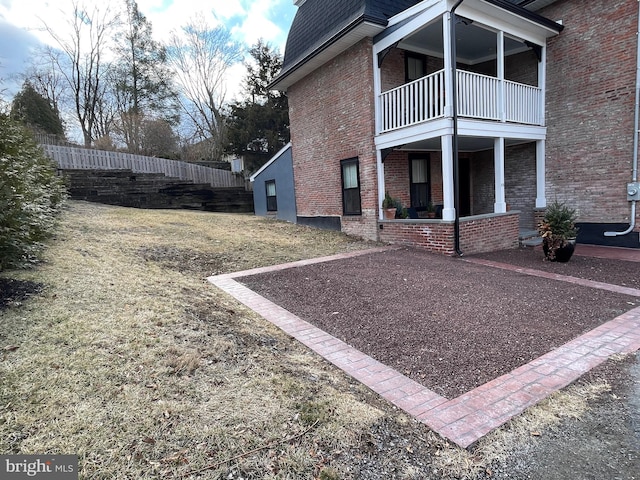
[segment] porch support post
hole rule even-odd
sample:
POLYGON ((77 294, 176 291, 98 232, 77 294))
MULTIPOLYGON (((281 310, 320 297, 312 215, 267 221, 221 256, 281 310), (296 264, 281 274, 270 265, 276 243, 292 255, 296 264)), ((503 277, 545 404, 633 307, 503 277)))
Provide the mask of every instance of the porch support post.
POLYGON ((494 159, 495 181, 495 194, 494 213, 506 213, 505 186, 505 143, 504 138, 496 138, 494 141, 494 159))
POLYGON ((443 192, 443 207, 442 220, 455 221, 454 189, 453 160, 453 135, 444 135, 439 138, 441 138, 442 166, 443 192))
POLYGON ((540 125, 545 125, 546 109, 546 69, 547 49, 546 44, 542 46, 541 53, 541 57, 540 61, 538 65, 538 86, 541 90, 540 107, 540 117, 538 121, 540 125))
POLYGON ((505 78, 505 64, 504 41, 504 32, 500 30, 497 34, 497 64, 498 86, 498 111, 501 122, 506 122, 506 111, 505 78))
POLYGON ((378 198, 378 216, 379 220, 383 220, 383 214, 382 203, 384 199, 385 195, 384 165, 382 161, 382 157, 381 150, 376 149, 377 169, 378 198))
POLYGON ((376 48, 373 48, 372 54, 373 56, 373 68, 374 104, 374 112, 375 132, 376 136, 381 130, 381 113, 380 108, 381 86, 381 69, 378 58, 378 54, 376 52, 376 48))
POLYGON ((451 78, 452 66, 451 49, 450 46, 452 41, 451 34, 451 27, 450 23, 452 20, 452 16, 450 12, 446 12, 443 16, 443 23, 444 67, 445 99, 444 116, 450 118, 453 116, 453 110, 452 106, 453 102, 453 79, 451 78))
POLYGON ((546 208, 546 180, 545 176, 546 170, 545 162, 546 146, 545 140, 537 140, 536 145, 536 208, 546 208))

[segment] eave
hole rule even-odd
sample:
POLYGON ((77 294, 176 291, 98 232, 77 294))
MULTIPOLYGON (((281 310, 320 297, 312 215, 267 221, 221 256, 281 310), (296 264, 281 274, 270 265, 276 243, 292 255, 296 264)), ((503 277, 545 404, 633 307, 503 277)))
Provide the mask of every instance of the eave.
POLYGON ((289 87, 363 39, 377 35, 385 29, 387 25, 381 25, 378 23, 373 23, 362 17, 348 25, 337 34, 330 37, 308 52, 298 61, 288 69, 282 71, 273 81, 269 86, 269 89, 284 91, 289 87))

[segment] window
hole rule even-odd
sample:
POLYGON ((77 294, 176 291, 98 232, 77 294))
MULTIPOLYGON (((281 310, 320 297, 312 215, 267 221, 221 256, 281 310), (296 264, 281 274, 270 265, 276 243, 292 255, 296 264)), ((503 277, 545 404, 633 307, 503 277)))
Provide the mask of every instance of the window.
POLYGON ((424 56, 409 52, 406 52, 405 57, 405 72, 406 76, 405 81, 410 82, 418 79, 426 75, 426 57, 424 56))
POLYGON ((267 211, 277 211, 277 207, 276 188, 275 180, 270 180, 265 182, 266 191, 266 195, 267 211))
POLYGON ((430 199, 429 184, 429 159, 422 157, 410 158, 410 184, 411 206, 414 207, 424 207, 428 205, 430 199))
POLYGON ((341 161, 342 177, 343 203, 343 215, 361 215, 361 203, 359 179, 359 166, 357 157, 352 159, 345 160, 341 161))

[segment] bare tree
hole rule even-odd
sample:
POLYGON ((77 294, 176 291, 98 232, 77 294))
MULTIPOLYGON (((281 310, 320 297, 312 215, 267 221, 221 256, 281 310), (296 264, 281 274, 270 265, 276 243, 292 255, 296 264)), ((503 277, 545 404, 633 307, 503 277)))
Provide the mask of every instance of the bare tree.
POLYGON ((63 53, 49 46, 45 46, 35 52, 29 65, 23 75, 21 75, 23 82, 28 81, 32 86, 36 92, 49 101, 56 113, 60 115, 68 92, 67 83, 60 67, 65 61, 61 57, 63 53))
POLYGON ((58 67, 69 87, 73 100, 75 112, 81 128, 85 146, 91 146, 99 107, 104 90, 101 83, 104 76, 105 63, 103 58, 112 30, 117 24, 117 16, 112 14, 108 9, 101 11, 99 7, 95 6, 90 10, 85 6, 79 4, 74 0, 72 4, 73 17, 69 22, 69 34, 58 33, 45 23, 45 28, 59 46, 62 53, 60 57, 52 58, 58 67))
POLYGON ((212 29, 202 20, 196 20, 183 27, 179 33, 173 31, 168 48, 170 62, 175 70, 181 94, 180 102, 182 109, 191 123, 191 127, 201 142, 207 145, 208 156, 216 161, 222 157, 225 144, 225 117, 223 109, 226 92, 224 80, 229 67, 242 59, 242 51, 239 45, 231 40, 230 34, 222 25, 212 29))

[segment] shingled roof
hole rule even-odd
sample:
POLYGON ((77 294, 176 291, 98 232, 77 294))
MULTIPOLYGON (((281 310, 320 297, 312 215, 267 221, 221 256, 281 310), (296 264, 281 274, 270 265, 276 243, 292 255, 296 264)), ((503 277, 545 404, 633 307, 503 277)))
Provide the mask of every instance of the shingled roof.
POLYGON ((297 10, 287 40, 282 70, 286 70, 313 50, 313 46, 319 46, 323 43, 330 40, 342 31, 348 28, 352 28, 360 23, 369 22, 383 27, 387 25, 389 18, 420 2, 421 0, 308 0, 297 10))
MULTIPOLYGON (((286 45, 282 70, 271 86, 280 89, 285 78, 302 65, 354 30, 367 24, 384 29, 388 24, 388 19, 421 2, 423 0, 306 0, 298 9, 289 32, 286 45)), ((548 20, 517 5, 539 2, 541 0, 484 0, 496 5, 532 18, 536 21, 542 20, 552 24, 548 20)), ((556 0, 546 0, 547 4, 556 0)))

